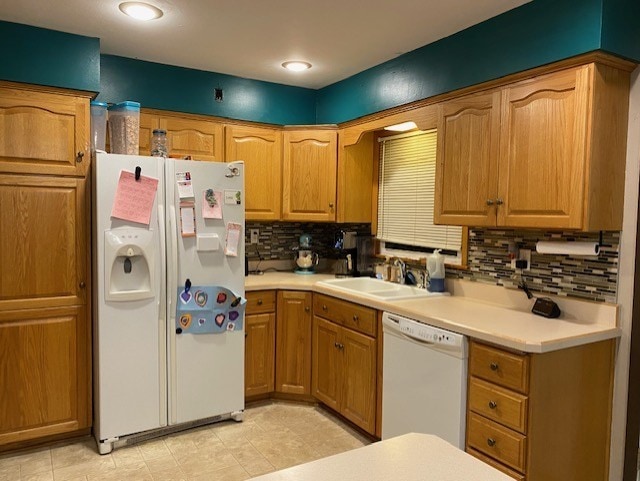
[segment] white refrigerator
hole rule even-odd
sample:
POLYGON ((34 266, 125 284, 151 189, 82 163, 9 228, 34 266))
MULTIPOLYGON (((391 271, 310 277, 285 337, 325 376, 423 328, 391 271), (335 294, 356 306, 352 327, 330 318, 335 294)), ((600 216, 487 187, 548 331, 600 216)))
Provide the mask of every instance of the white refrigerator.
POLYGON ((94 434, 101 454, 110 452, 115 444, 121 444, 137 437, 158 434, 178 428, 226 419, 242 420, 244 404, 244 182, 242 161, 229 164, 98 153, 93 168, 93 226, 94 292, 93 315, 94 361, 94 434))

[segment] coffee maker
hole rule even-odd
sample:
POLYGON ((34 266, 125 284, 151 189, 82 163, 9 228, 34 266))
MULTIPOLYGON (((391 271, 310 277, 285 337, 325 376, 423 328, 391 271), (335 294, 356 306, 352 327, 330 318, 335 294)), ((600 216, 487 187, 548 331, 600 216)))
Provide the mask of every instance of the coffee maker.
POLYGON ((335 273, 336 277, 356 276, 358 272, 357 265, 357 248, 356 239, 357 233, 354 231, 348 231, 340 230, 335 235, 334 247, 338 252, 338 259, 336 265, 335 273))

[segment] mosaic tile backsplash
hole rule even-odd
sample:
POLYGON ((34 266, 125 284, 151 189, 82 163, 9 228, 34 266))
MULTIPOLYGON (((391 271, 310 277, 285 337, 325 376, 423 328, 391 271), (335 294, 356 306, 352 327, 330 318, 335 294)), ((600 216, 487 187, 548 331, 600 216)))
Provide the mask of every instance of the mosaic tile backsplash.
MULTIPOLYGON (((617 291, 619 232, 604 232, 599 256, 574 257, 565 255, 544 255, 536 253, 535 246, 538 240, 599 242, 599 233, 553 232, 533 230, 487 229, 469 229, 469 252, 467 269, 447 269, 447 277, 516 288, 519 281, 515 271, 511 269, 508 251, 509 241, 513 241, 518 248, 531 250, 531 269, 522 273, 523 278, 533 293, 567 296, 602 302, 616 302, 617 291)), ((336 233, 341 230, 353 231, 365 235, 370 232, 370 224, 273 223, 246 222, 247 255, 253 260, 258 259, 258 251, 264 260, 290 260, 293 256, 292 248, 298 245, 299 236, 303 233, 311 233, 313 246, 320 256, 331 259, 340 257, 340 253, 333 248, 336 233), (252 228, 260 229, 259 244, 249 246, 249 233, 252 228)))

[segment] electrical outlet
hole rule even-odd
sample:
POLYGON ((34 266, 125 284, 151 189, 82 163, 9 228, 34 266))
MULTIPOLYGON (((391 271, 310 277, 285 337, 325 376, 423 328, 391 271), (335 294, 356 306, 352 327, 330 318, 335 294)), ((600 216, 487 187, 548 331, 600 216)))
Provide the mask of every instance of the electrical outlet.
POLYGON ((526 267, 520 269, 524 271, 530 270, 531 264, 531 250, 527 249, 519 249, 518 253, 518 257, 511 260, 511 268, 516 270, 516 261, 526 261, 526 267))
POLYGON ((259 229, 251 229, 250 232, 250 244, 256 244, 258 243, 259 235, 259 229))

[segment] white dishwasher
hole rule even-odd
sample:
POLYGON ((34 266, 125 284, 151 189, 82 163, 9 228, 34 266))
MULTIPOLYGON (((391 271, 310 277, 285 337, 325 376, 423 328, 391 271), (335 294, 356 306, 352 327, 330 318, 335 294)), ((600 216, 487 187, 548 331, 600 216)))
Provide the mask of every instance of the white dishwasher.
POLYGON ((382 440, 412 432, 433 434, 464 450, 468 344, 465 336, 419 322, 408 318, 385 312, 382 320, 384 336, 383 357, 382 440))

